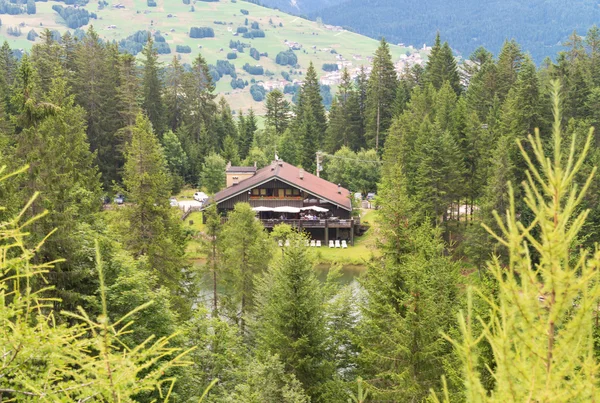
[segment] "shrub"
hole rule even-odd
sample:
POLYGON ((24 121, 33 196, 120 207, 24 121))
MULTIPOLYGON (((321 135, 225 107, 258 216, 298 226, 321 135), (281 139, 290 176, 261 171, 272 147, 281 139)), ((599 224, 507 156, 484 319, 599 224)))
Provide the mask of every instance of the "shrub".
POLYGON ((249 11, 244 9, 241 9, 240 12, 244 15, 249 15, 249 11))
POLYGON ((213 28, 207 27, 191 27, 190 30, 189 36, 192 38, 200 38, 215 37, 214 31, 213 28))
POLYGON ((250 87, 250 92, 255 102, 260 102, 264 100, 266 93, 266 91, 262 86, 255 84, 250 87))
POLYGON ((264 74, 264 70, 262 66, 258 65, 251 66, 251 65, 247 63, 243 66, 243 70, 245 70, 247 72, 252 75, 262 75, 264 74))
POLYGON ((282 65, 286 65, 295 66, 297 63, 297 57, 294 52, 290 49, 278 53, 275 60, 277 64, 282 65))
POLYGON ((259 59, 260 61, 260 55, 259 51, 255 48, 251 48, 249 53, 251 57, 258 61, 259 59))
POLYGON ((191 47, 187 45, 176 45, 176 52, 179 53, 191 53, 191 47))
POLYGON ((327 72, 329 72, 338 71, 338 67, 337 63, 326 63, 322 65, 322 69, 327 72))
POLYGON ((226 56, 228 60, 238 59, 237 58, 237 53, 235 52, 228 52, 226 56))

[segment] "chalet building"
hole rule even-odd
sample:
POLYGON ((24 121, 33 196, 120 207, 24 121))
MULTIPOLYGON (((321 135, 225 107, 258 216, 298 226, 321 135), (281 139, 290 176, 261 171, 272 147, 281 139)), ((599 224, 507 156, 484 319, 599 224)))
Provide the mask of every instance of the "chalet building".
POLYGON ((355 226, 360 224, 358 217, 353 217, 349 190, 314 175, 283 161, 278 160, 259 170, 254 167, 227 167, 227 188, 219 192, 212 197, 209 204, 216 203, 219 213, 224 217, 240 202, 245 202, 250 204, 265 227, 271 230, 276 224, 285 223, 309 233, 313 239, 324 241, 326 246, 330 240, 342 239, 353 243, 355 226))

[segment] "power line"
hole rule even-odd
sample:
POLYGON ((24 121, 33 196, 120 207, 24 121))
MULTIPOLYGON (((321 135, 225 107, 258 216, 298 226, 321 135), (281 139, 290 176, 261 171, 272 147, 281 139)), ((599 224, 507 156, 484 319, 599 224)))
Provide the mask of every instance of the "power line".
POLYGON ((381 164, 384 162, 380 160, 365 160, 357 158, 345 157, 338 156, 321 152, 317 152, 317 156, 319 156, 319 155, 324 157, 341 159, 348 160, 363 162, 370 163, 377 163, 381 164))

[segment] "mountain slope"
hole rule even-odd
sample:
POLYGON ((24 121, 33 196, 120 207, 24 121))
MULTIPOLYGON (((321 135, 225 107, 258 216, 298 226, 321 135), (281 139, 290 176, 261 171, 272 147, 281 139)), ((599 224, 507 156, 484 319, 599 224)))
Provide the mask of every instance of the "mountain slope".
MULTIPOLYGON (((372 56, 378 45, 376 40, 350 32, 329 27, 276 10, 241 1, 223 0, 216 2, 197 1, 191 5, 184 4, 182 0, 156 0, 156 7, 149 7, 146 0, 113 0, 100 10, 96 1, 79 8, 97 14, 97 19, 90 19, 89 24, 82 26, 83 31, 92 25, 104 40, 118 42, 140 31, 161 32, 159 38, 165 40, 163 47, 170 49, 170 53, 161 55, 161 60, 167 64, 176 54, 183 63, 190 63, 200 52, 211 65, 227 61, 235 65, 235 75, 246 87, 233 89, 230 75, 223 75, 216 84, 217 92, 225 96, 234 110, 253 108, 261 113, 263 103, 254 101, 249 89, 256 82, 264 82, 282 88, 284 83, 292 84, 292 81, 301 81, 311 60, 322 75, 322 65, 346 62, 351 70, 370 63, 366 58, 372 56), (277 64, 276 60, 279 53, 290 49, 289 44, 296 46, 295 54, 298 61, 294 66, 277 64), (257 24, 265 37, 247 38, 235 33, 240 28, 252 31, 252 24, 257 24), (215 37, 190 38, 191 27, 211 28, 215 37), (262 74, 251 74, 243 69, 246 64, 250 66, 260 65, 263 69, 262 74), (189 46, 189 53, 176 53, 178 46, 189 46), (239 50, 230 48, 230 41, 240 41, 239 50), (258 60, 250 55, 251 48, 257 49, 253 54, 258 60), (289 76, 289 81, 283 78, 282 73, 289 76)), ((37 14, 1 15, 0 41, 8 40, 11 47, 28 49, 35 43, 26 39, 28 32, 33 29, 38 35, 44 28, 55 29, 62 34, 68 30, 66 23, 52 7, 56 5, 66 6, 64 2, 36 2, 37 14), (8 36, 8 29, 19 26, 22 33, 20 37, 8 36)), ((131 38, 126 47, 130 49, 140 48, 140 43, 134 40, 145 39, 148 35, 138 34, 131 38)), ((411 50, 393 45, 391 51, 395 61, 411 50)))
POLYGON ((479 46, 484 46, 494 53, 498 52, 505 38, 514 38, 539 62, 546 56, 554 56, 560 45, 574 29, 584 36, 586 30, 600 20, 600 8, 595 0, 455 0, 349 0, 343 3, 313 12, 309 16, 313 18, 321 17, 325 23, 349 27, 362 34, 375 38, 384 36, 391 42, 417 45, 425 42, 431 45, 439 29, 443 39, 448 41, 453 48, 464 56, 468 55, 479 46))

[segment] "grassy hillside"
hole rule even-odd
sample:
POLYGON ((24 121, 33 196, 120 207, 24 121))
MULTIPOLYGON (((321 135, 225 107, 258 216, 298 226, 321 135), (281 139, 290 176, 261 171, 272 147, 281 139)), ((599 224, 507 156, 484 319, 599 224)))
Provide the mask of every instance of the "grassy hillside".
MULTIPOLYGON (((178 45, 189 45, 192 52, 188 54, 179 54, 183 63, 190 63, 200 51, 210 64, 215 64, 217 60, 226 60, 230 40, 239 40, 252 46, 262 53, 268 53, 268 57, 261 57, 259 62, 249 56, 249 48, 238 54, 238 58, 230 61, 235 65, 238 77, 250 83, 253 78, 258 81, 282 80, 281 71, 290 71, 290 66, 285 67, 275 64, 276 54, 289 48, 283 42, 292 41, 301 45, 303 49, 295 51, 300 68, 295 70, 303 74, 292 74, 291 79, 301 80, 311 59, 321 74, 321 66, 325 63, 334 63, 338 60, 331 49, 352 63, 352 68, 369 63, 366 58, 374 53, 378 41, 350 32, 328 29, 323 25, 278 11, 242 1, 222 0, 218 2, 192 2, 195 12, 190 12, 191 6, 183 4, 183 0, 157 0, 157 7, 148 7, 146 0, 111 0, 104 9, 98 11, 98 2, 91 2, 84 8, 98 15, 98 19, 89 21, 105 40, 118 41, 140 30, 160 31, 170 46, 172 54, 160 56, 165 63, 171 60, 178 45), (247 17, 249 26, 255 21, 265 33, 265 38, 248 39, 233 35, 238 27, 243 27, 247 17), (189 37, 190 27, 209 27, 214 30, 215 38, 193 39, 189 37), (241 69, 246 62, 252 65, 258 64, 273 73, 272 77, 250 75, 241 69), (113 8, 120 3, 126 8, 113 8), (248 15, 242 14, 241 9, 248 10, 248 15), (226 24, 215 24, 215 20, 226 24), (357 59, 352 55, 361 55, 357 59)), ((68 30, 64 21, 51 7, 55 4, 65 4, 50 1, 37 3, 37 13, 33 15, 1 15, 0 40, 8 40, 12 47, 27 49, 33 44, 25 38, 32 28, 38 33, 44 28, 56 29, 62 33, 68 30), (8 28, 21 25, 22 36, 16 38, 7 34, 8 28)), ((233 109, 247 110, 252 106, 259 113, 263 111, 262 104, 254 102, 248 88, 233 90, 230 84, 231 78, 226 75, 216 85, 218 92, 225 95, 233 109)), ((407 48, 391 46, 394 60, 407 52, 407 48)))
POLYGON ((575 30, 581 35, 585 35, 586 31, 600 20, 600 8, 596 0, 508 0, 504 1, 490 0, 426 0, 422 1, 406 0, 347 0, 342 3, 310 12, 309 16, 314 19, 320 16, 325 23, 351 27, 353 31, 376 38, 382 35, 392 42, 418 45, 424 43, 433 44, 436 32, 440 32, 443 40, 447 40, 452 48, 466 57, 480 45, 495 53, 499 51, 504 40, 514 38, 521 44, 524 50, 529 52, 537 62, 541 62, 546 56, 554 57, 569 34, 575 30))

